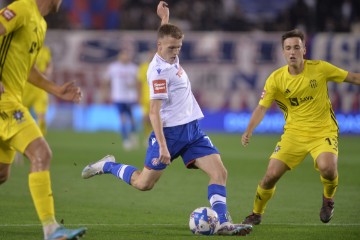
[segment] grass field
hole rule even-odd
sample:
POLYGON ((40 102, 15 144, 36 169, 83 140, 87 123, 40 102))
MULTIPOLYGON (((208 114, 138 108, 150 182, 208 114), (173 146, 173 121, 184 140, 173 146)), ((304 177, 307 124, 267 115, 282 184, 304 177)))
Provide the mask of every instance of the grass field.
MULTIPOLYGON (((52 164, 52 182, 55 199, 56 213, 58 221, 63 220, 65 225, 69 227, 88 226, 88 231, 85 240, 149 239, 204 239, 208 237, 192 235, 188 228, 188 218, 191 211, 200 206, 208 206, 207 197, 207 176, 198 170, 188 170, 184 168, 181 159, 177 159, 165 172, 155 188, 148 192, 140 192, 111 176, 102 175, 86 180, 81 179, 80 174, 85 165, 110 153, 114 154, 118 160, 142 168, 145 148, 131 152, 123 152, 118 134, 113 133, 79 133, 50 131, 48 137, 54 156, 52 164)), ((309 157, 295 170, 286 174, 277 185, 277 192, 269 203, 261 225, 255 226, 253 232, 245 239, 254 240, 265 240, 278 239, 305 240, 360 239, 360 158, 360 136, 341 136, 340 141, 340 155, 339 162, 340 182, 335 201, 335 214, 333 219, 327 226, 319 221, 319 211, 321 204, 322 186, 319 179, 319 174, 314 170, 312 161, 309 157)), ((279 136, 253 136, 251 144, 246 148, 240 147, 240 135, 224 135, 210 134, 212 141, 222 153, 223 161, 229 172, 227 193, 228 205, 234 221, 239 222, 251 212, 255 189, 266 168, 269 155, 272 151, 279 136)), ((42 230, 33 207, 28 188, 28 171, 29 163, 25 161, 24 165, 13 165, 11 179, 0 187, 0 240, 19 240, 42 239, 42 230)), ((222 239, 227 237, 211 236, 210 239, 222 239)))

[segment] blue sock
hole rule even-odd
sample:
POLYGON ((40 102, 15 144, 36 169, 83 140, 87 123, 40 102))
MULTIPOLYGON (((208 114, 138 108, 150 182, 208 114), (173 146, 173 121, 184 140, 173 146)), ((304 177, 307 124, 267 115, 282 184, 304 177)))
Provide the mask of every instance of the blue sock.
POLYGON ((138 169, 132 166, 119 163, 110 162, 106 162, 108 163, 105 163, 103 169, 104 173, 109 173, 113 175, 118 178, 122 179, 124 181, 128 184, 131 185, 131 177, 133 173, 138 169))
POLYGON ((228 221, 227 217, 226 216, 227 212, 226 197, 226 187, 221 185, 213 184, 212 184, 208 186, 208 199, 210 203, 213 210, 217 212, 219 218, 220 224, 221 224, 228 221))

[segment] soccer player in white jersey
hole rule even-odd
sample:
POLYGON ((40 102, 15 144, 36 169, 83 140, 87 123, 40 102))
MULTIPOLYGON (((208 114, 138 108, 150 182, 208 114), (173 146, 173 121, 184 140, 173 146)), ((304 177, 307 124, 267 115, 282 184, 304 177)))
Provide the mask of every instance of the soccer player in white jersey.
POLYGON ((122 50, 118 56, 118 60, 110 64, 106 71, 105 78, 106 87, 108 87, 110 94, 111 100, 116 107, 118 111, 120 117, 121 129, 121 133, 123 144, 124 150, 129 150, 137 146, 136 127, 135 120, 133 114, 133 108, 138 101, 137 81, 138 66, 131 61, 131 56, 127 50, 122 50), (128 126, 130 123, 130 129, 128 126))
POLYGON ((177 26, 168 24, 169 10, 166 3, 161 1, 158 5, 157 12, 162 21, 158 33, 157 52, 149 66, 147 74, 150 91, 150 119, 154 130, 149 137, 149 144, 146 155, 145 166, 141 171, 135 167, 115 162, 115 158, 111 155, 85 167, 81 176, 86 179, 101 174, 111 174, 121 179, 135 188, 143 191, 152 189, 161 176, 166 167, 177 157, 181 156, 187 168, 197 168, 203 170, 210 178, 208 189, 208 199, 212 208, 218 213, 220 222, 219 235, 248 235, 252 229, 252 225, 230 223, 227 216, 226 189, 227 171, 223 164, 217 149, 199 127, 198 120, 203 118, 203 114, 191 90, 191 86, 188 76, 179 63, 178 55, 181 48, 184 34, 177 26))

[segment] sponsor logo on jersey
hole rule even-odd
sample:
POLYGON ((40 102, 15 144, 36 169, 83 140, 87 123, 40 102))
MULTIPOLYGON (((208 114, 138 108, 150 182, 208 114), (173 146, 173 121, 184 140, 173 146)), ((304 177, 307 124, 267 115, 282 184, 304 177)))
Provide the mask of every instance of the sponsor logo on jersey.
POLYGON ((166 82, 166 80, 162 79, 158 79, 160 80, 154 80, 153 83, 154 94, 163 93, 167 93, 166 82))
POLYGON ((0 14, 8 21, 9 21, 15 17, 16 15, 13 11, 7 8, 0 14))
POLYGON ((311 96, 306 96, 308 97, 293 98, 289 98, 290 102, 291 105, 294 106, 298 106, 302 103, 313 100, 314 98, 311 96))
POLYGON ((266 90, 263 90, 261 94, 261 95, 260 99, 264 99, 264 98, 266 94, 266 90))
POLYGON ((315 99, 311 96, 306 96, 308 97, 303 97, 299 98, 299 102, 301 103, 309 101, 315 99))
POLYGON ((299 103, 297 98, 289 98, 290 102, 291 105, 294 106, 299 106, 299 103))

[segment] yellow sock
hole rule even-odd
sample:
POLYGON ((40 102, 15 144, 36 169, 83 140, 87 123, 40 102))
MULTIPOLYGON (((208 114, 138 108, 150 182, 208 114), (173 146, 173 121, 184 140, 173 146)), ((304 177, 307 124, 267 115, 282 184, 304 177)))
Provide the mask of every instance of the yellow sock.
POLYGON ((43 171, 41 172, 34 172, 29 174, 29 186, 32 198, 39 218, 42 224, 45 225, 56 223, 55 216, 54 205, 54 201, 51 188, 50 175, 49 171, 43 171))
POLYGON ((328 180, 320 176, 321 182, 323 183, 324 189, 323 193, 326 198, 333 198, 335 194, 338 184, 338 176, 333 180, 328 180))
POLYGON ((276 187, 275 187, 271 189, 264 189, 259 186, 261 185, 258 185, 254 202, 253 212, 257 214, 263 214, 265 210, 267 203, 272 197, 275 191, 276 187))

